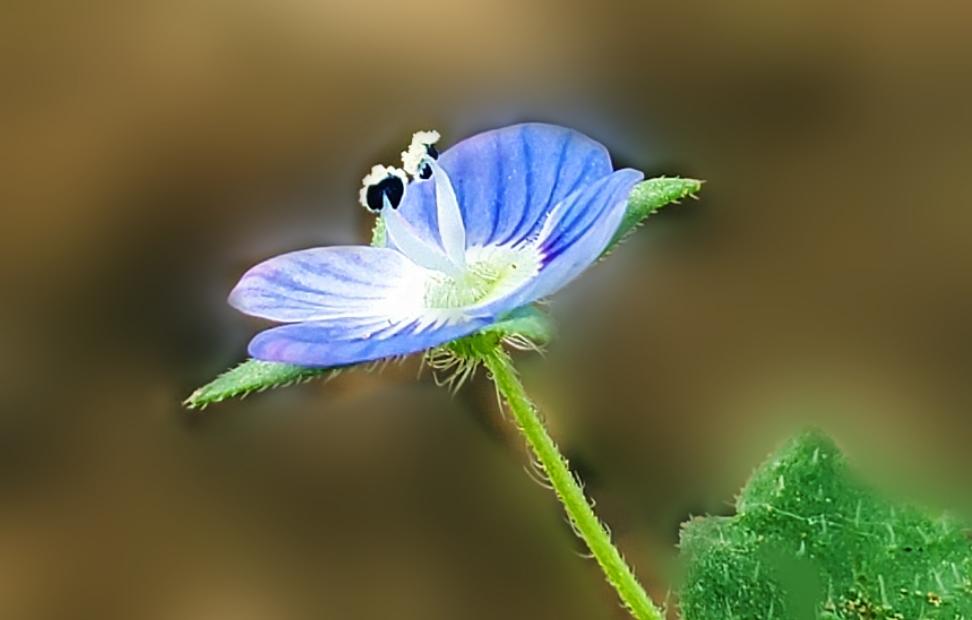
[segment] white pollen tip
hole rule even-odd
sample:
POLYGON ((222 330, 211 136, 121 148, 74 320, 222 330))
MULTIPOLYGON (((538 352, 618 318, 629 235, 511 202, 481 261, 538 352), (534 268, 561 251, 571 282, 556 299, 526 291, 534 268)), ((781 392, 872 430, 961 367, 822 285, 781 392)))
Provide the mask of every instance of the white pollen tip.
POLYGON ((415 178, 418 178, 422 162, 428 155, 428 147, 437 143, 441 137, 440 132, 433 130, 414 132, 410 145, 401 155, 404 170, 415 178))
POLYGON ((367 192, 370 187, 379 183, 390 176, 395 176, 401 179, 404 185, 408 185, 408 177, 404 171, 400 168, 376 164, 371 169, 369 173, 362 178, 362 186, 359 192, 359 201, 361 205, 368 209, 367 196, 367 192))

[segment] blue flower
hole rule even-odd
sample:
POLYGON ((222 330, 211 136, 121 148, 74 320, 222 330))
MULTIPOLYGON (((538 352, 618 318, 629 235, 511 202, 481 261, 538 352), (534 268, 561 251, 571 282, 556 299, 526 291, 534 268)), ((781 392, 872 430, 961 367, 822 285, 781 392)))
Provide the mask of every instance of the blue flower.
POLYGON ((248 271, 230 294, 230 304, 247 314, 287 324, 260 332, 249 344, 249 354, 258 359, 314 367, 340 366, 418 352, 476 332, 518 308, 555 293, 591 265, 611 241, 624 214, 628 195, 644 174, 633 169, 614 170, 605 147, 572 129, 543 124, 521 124, 482 133, 460 142, 436 157, 433 132, 423 132, 403 157, 412 182, 400 170, 375 166, 362 192, 363 203, 380 213, 386 232, 385 247, 337 246, 291 252, 265 261, 248 271))

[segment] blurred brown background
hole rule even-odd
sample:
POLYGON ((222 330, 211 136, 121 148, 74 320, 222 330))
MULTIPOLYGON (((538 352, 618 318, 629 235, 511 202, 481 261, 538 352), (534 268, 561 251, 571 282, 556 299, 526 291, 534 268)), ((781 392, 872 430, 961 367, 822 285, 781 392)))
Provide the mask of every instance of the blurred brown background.
POLYGON ((972 327, 972 195, 968 167, 972 159, 972 11, 959 2, 662 3, 481 1, 390 4, 327 0, 26 3, 2 5, 2 187, 0 343, 0 616, 6 619, 623 618, 592 562, 583 560, 551 497, 521 470, 526 457, 482 378, 453 399, 426 377, 415 383, 415 364, 259 396, 190 415, 178 403, 191 389, 244 356, 246 339, 261 326, 226 307, 224 297, 245 267, 287 249, 363 240, 369 217, 355 203, 359 179, 373 162, 392 160, 415 129, 438 128, 449 143, 479 130, 528 119, 569 123, 604 141, 623 165, 708 179, 702 198, 662 212, 619 252, 553 304, 563 332, 546 357, 521 359, 526 380, 632 563, 659 599, 674 578, 678 523, 692 513, 723 512, 751 467, 793 430, 814 423, 832 433, 865 469, 933 505, 970 511, 972 327))

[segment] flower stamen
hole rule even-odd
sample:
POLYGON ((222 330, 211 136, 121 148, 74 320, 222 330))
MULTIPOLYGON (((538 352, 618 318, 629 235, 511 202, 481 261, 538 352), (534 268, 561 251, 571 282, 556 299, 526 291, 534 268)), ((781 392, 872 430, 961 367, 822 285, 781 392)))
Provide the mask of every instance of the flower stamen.
POLYGON ((362 187, 359 193, 359 202, 371 212, 378 213, 387 205, 396 210, 402 200, 408 180, 407 175, 399 168, 375 165, 371 170, 362 180, 362 187))
POLYGON ((441 137, 436 130, 414 132, 409 147, 401 153, 404 170, 416 180, 430 178, 433 172, 427 161, 438 159, 438 152, 435 145, 441 137))

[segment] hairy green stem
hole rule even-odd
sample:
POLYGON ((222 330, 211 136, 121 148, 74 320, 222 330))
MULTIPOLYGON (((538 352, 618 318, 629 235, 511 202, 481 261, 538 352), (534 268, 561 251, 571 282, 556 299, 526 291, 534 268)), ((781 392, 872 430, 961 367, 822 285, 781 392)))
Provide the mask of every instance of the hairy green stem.
POLYGON ((509 356, 497 347, 493 352, 486 355, 484 361, 491 374, 497 390, 507 405, 570 519, 576 532, 585 543, 604 572, 606 579, 635 618, 642 620, 662 620, 663 615, 650 599, 613 543, 605 527, 597 517, 580 484, 571 471, 567 462, 546 430, 536 409, 524 390, 509 356))

